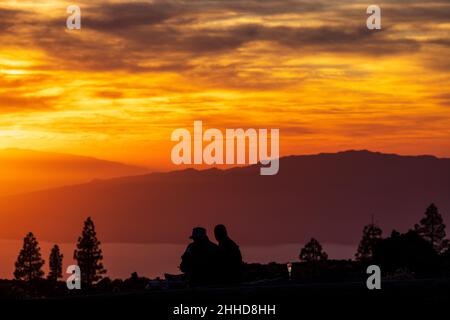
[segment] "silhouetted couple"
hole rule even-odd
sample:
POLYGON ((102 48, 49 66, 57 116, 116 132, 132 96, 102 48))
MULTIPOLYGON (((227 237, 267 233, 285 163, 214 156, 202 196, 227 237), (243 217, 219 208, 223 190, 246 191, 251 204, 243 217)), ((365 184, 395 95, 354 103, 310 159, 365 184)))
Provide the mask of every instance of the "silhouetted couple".
POLYGON ((239 247, 228 235, 225 225, 217 225, 214 230, 215 237, 219 245, 217 245, 210 241, 205 228, 197 227, 193 229, 191 238, 193 241, 188 246, 182 257, 182 261, 180 266, 180 270, 185 273, 191 285, 225 284, 234 284, 240 282, 241 278, 242 264, 242 257, 239 247))

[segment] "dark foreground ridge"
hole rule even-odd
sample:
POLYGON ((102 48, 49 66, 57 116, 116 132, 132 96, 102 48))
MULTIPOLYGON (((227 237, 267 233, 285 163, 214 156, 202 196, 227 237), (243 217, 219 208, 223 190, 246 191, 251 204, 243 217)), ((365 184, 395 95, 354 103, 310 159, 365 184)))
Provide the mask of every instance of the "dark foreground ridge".
MULTIPOLYGON (((407 314, 427 311, 432 313, 445 308, 450 302, 450 278, 435 280, 430 279, 410 280, 389 280, 383 281, 381 290, 368 290, 364 282, 314 283, 307 284, 291 283, 287 281, 222 288, 218 287, 208 288, 174 289, 155 292, 141 291, 129 293, 119 293, 97 294, 73 297, 25 300, 21 302, 16 302, 12 305, 21 304, 30 310, 53 309, 68 309, 72 315, 86 315, 86 311, 93 315, 102 315, 113 314, 117 316, 133 316, 129 319, 143 318, 148 319, 200 319, 200 315, 173 315, 174 310, 182 305, 186 307, 208 307, 207 315, 202 319, 299 319, 304 315, 310 314, 325 315, 343 315, 352 316, 358 310, 366 310, 368 315, 375 315, 386 316, 395 313, 407 314), (221 305, 242 305, 275 306, 276 314, 257 315, 234 315, 230 314, 222 315, 218 314, 221 305)), ((360 314, 362 318, 366 318, 364 314, 360 314)))

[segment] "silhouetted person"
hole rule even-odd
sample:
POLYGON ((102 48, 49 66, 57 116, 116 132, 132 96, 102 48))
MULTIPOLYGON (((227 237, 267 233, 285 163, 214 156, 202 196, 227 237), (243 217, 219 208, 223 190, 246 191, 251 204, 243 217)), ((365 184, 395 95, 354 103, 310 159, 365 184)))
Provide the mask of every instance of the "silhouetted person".
POLYGON ((227 230, 225 226, 220 224, 215 227, 214 231, 216 240, 218 241, 219 252, 220 274, 220 281, 226 284, 232 284, 237 283, 241 281, 242 263, 242 256, 239 247, 228 235, 227 230))
POLYGON ((193 242, 189 244, 185 252, 182 256, 182 261, 179 269, 187 275, 188 281, 191 285, 205 285, 215 283, 217 278, 218 258, 218 247, 208 239, 205 228, 197 227, 193 229, 191 238, 193 242))

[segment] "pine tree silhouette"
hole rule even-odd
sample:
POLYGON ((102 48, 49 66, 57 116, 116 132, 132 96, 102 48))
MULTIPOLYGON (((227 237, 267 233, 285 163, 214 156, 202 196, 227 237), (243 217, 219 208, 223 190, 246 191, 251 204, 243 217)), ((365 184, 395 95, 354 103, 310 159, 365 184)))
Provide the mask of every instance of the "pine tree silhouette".
POLYGON ((372 216, 372 222, 364 227, 363 231, 363 235, 358 247, 357 252, 355 255, 356 260, 366 262, 372 260, 373 256, 373 250, 376 245, 381 240, 382 232, 381 228, 377 226, 374 222, 372 216))
POLYGON ((92 284, 102 279, 102 275, 106 273, 102 263, 103 256, 100 247, 101 242, 97 238, 94 224, 91 218, 89 216, 84 223, 82 234, 78 239, 77 248, 74 252, 74 259, 76 260, 81 271, 81 281, 84 285, 84 287, 90 288, 92 284))
POLYGON ((49 273, 47 277, 49 280, 57 282, 56 281, 60 278, 62 278, 62 268, 63 254, 60 253, 60 249, 58 245, 55 244, 52 249, 50 254, 49 261, 49 273))
POLYGON ((24 239, 23 246, 16 261, 14 275, 15 279, 20 280, 31 281, 42 277, 44 274, 42 267, 45 263, 41 256, 40 250, 38 242, 33 233, 29 232, 24 239))
POLYGON ((425 217, 420 220, 420 223, 415 225, 414 229, 421 237, 430 242, 433 247, 439 254, 445 251, 449 246, 449 241, 445 238, 446 234, 445 229, 445 224, 443 223, 443 219, 437 208, 433 203, 427 209, 425 213, 425 217))
POLYGON ((316 239, 312 238, 311 239, 302 249, 299 256, 300 260, 304 262, 312 262, 323 261, 328 259, 328 255, 324 252, 322 246, 316 239))

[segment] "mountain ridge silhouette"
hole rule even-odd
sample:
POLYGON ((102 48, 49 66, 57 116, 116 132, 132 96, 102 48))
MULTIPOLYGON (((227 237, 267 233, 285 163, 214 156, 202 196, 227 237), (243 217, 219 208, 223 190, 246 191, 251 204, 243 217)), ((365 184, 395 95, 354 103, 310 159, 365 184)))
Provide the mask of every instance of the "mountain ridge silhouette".
POLYGON ((70 154, 13 148, 0 149, 0 196, 18 194, 63 186, 88 182, 95 179, 110 178, 127 175, 142 174, 149 171, 148 169, 132 165, 90 157, 70 154))
POLYGON ((191 227, 202 224, 210 230, 216 223, 225 223, 239 242, 247 245, 262 244, 300 243, 313 236, 324 242, 355 244, 360 238, 363 225, 369 223, 372 215, 383 228, 386 236, 394 228, 404 231, 413 226, 420 218, 429 204, 433 201, 439 207, 447 224, 450 216, 450 159, 431 156, 404 156, 367 151, 351 151, 282 157, 280 161, 280 172, 274 176, 259 176, 259 165, 222 170, 218 169, 197 170, 191 169, 110 179, 8 197, 0 199, 0 238, 20 238, 30 229, 41 239, 55 241, 75 241, 84 217, 92 216, 97 225, 100 239, 109 242, 186 243, 191 227))

